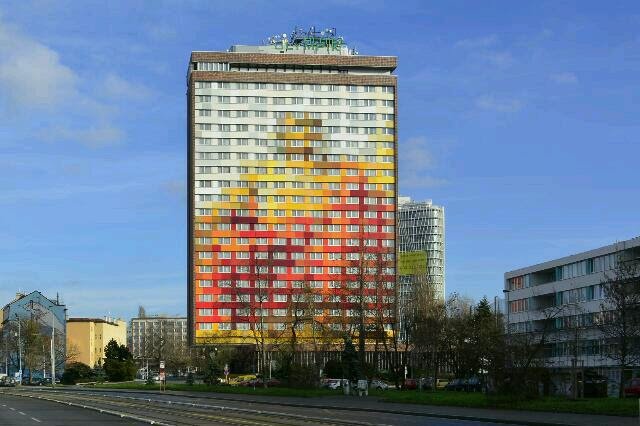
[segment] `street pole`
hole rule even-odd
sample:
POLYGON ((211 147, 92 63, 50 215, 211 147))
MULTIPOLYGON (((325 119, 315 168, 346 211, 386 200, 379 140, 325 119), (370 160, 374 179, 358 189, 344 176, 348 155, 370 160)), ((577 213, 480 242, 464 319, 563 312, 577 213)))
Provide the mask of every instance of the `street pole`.
POLYGON ((52 323, 51 346, 51 369, 52 387, 55 387, 55 316, 53 312, 54 311, 51 311, 52 317, 52 323))
POLYGON ((19 384, 21 387, 22 383, 22 356, 21 335, 21 327, 20 320, 16 313, 16 319, 18 323, 18 337, 19 367, 19 384))

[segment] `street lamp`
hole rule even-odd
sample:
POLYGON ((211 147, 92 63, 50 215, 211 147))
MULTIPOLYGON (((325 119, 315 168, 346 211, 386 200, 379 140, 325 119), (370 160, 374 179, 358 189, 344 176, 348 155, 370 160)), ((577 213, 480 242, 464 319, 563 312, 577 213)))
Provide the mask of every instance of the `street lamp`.
POLYGON ((508 289, 503 289, 503 293, 505 294, 505 305, 507 316, 507 333, 510 334, 510 315, 509 296, 510 290, 508 289))
POLYGON ((18 324, 18 335, 17 333, 18 341, 18 347, 19 369, 19 384, 21 387, 22 383, 22 354, 21 333, 21 327, 20 320, 17 314, 18 313, 15 313, 16 321, 18 324))
POLYGON ((55 315, 52 309, 55 305, 49 305, 47 308, 51 314, 52 319, 51 322, 51 328, 52 326, 51 335, 50 353, 51 359, 51 375, 52 387, 55 387, 55 315))

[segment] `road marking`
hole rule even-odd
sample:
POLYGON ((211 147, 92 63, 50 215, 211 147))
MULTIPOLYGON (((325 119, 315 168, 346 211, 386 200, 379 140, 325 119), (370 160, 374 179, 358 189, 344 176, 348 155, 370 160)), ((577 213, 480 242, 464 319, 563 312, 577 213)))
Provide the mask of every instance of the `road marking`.
POLYGON ((9 406, 10 410, 15 411, 15 408, 10 407, 9 406))
POLYGON ((24 415, 25 415, 25 413, 20 411, 19 410, 19 414, 24 415))
POLYGON ((31 420, 32 420, 39 423, 42 421, 36 418, 32 417, 31 416, 31 420))

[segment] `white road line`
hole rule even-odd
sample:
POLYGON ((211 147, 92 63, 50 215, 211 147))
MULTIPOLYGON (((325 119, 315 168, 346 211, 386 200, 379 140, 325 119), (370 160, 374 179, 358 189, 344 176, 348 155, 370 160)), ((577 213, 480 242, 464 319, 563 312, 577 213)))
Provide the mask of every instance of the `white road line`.
POLYGON ((15 408, 10 407, 9 406, 10 410, 15 411, 15 408))
POLYGON ((19 414, 23 415, 27 415, 23 412, 19 411, 19 414))
POLYGON ((31 420, 32 420, 39 423, 42 421, 36 418, 32 417, 31 416, 31 420))

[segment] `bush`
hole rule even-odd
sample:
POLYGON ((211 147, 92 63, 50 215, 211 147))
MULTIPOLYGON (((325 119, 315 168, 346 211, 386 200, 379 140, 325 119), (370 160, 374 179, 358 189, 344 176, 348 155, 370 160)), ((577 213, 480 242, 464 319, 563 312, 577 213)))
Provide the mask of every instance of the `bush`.
POLYGON ((74 385, 79 382, 84 381, 91 381, 94 375, 92 369, 88 365, 78 362, 74 362, 66 366, 63 374, 61 378, 61 381, 63 384, 74 385))
POLYGON ((317 376, 316 369, 312 366, 306 366, 294 363, 289 365, 288 374, 288 382, 290 387, 297 388, 314 388, 317 384, 317 376))
POLYGON ((136 372, 136 367, 133 360, 125 360, 123 361, 111 359, 107 359, 104 364, 104 370, 106 374, 108 381, 125 381, 134 380, 136 372))
POLYGON ((195 381, 194 376, 195 375, 191 372, 190 371, 187 375, 186 380, 186 384, 190 386, 193 386, 195 381))

